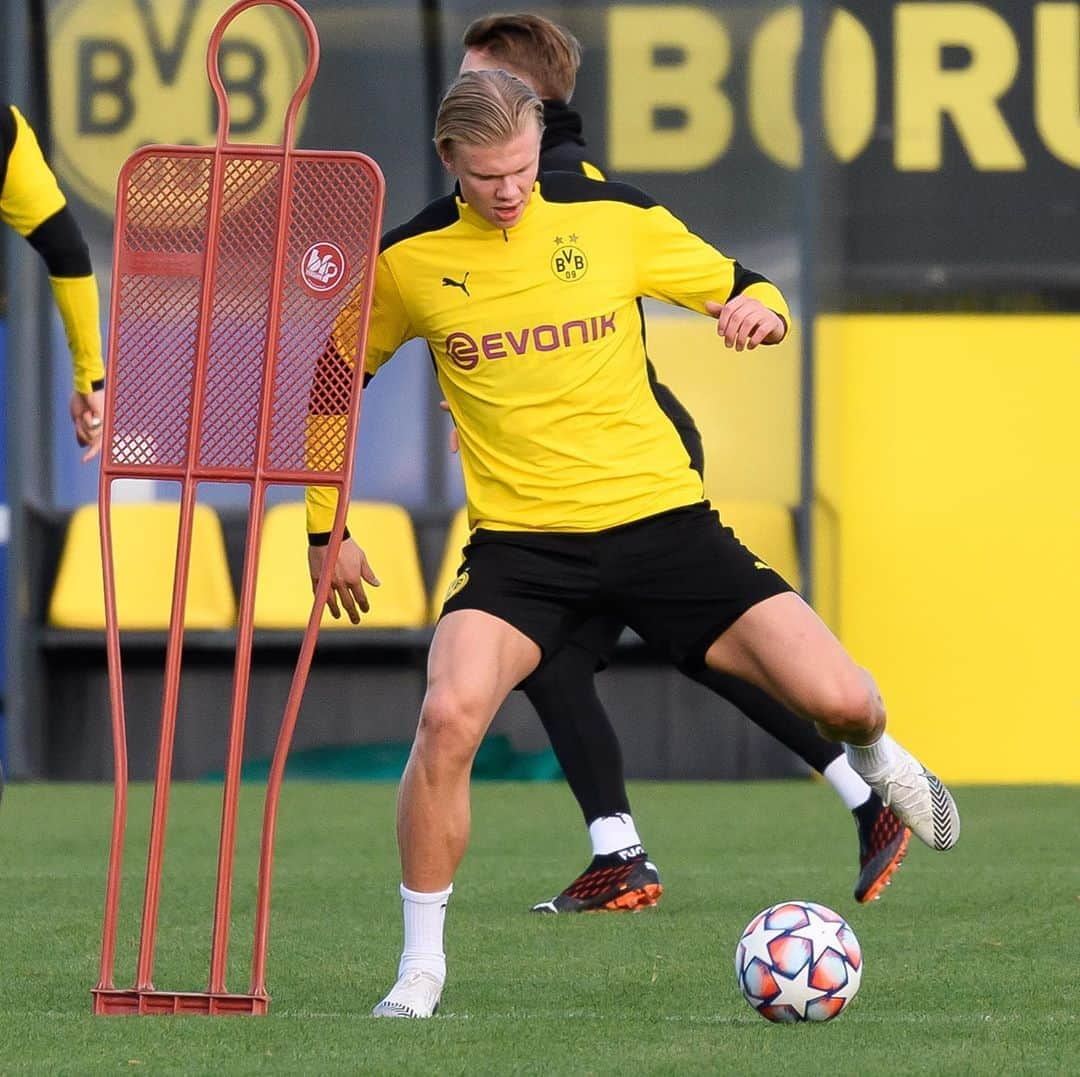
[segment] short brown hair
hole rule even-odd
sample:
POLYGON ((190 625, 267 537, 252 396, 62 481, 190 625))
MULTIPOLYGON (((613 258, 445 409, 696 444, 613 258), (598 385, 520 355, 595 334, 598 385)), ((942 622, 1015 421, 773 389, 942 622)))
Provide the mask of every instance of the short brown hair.
POLYGON ((539 130, 543 131, 543 108, 540 98, 522 80, 500 69, 465 72, 457 78, 444 95, 436 119, 434 141, 439 154, 447 157, 454 142, 485 146, 496 145, 514 138, 522 131, 529 116, 534 117, 539 130))
POLYGON ((497 61, 501 61, 526 74, 544 98, 568 102, 574 91, 577 71, 581 63, 582 50, 579 42, 567 29, 541 16, 522 13, 505 15, 496 14, 477 19, 468 26, 463 37, 463 47, 486 51, 497 61))

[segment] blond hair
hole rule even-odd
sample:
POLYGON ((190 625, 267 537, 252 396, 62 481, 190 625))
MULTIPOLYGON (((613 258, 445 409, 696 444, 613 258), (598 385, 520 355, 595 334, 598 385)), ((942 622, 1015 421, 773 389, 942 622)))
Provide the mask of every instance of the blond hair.
POLYGON ((530 117, 534 118, 539 131, 543 130, 543 108, 540 98, 521 80, 504 70, 468 71, 457 78, 443 97, 436 119, 434 141, 440 156, 449 157, 452 146, 456 143, 484 146, 492 146, 511 140, 524 130, 530 117))
POLYGON ((541 97, 568 103, 574 91, 577 72, 581 64, 582 50, 579 42, 567 29, 539 15, 521 13, 505 15, 497 14, 477 19, 467 27, 462 42, 464 47, 485 51, 495 60, 525 74, 537 89, 541 97))

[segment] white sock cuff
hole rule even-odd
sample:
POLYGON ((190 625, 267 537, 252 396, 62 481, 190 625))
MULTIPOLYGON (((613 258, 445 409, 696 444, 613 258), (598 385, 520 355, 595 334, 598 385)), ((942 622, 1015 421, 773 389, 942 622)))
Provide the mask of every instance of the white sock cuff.
POLYGON ((854 769, 846 756, 841 753, 821 771, 822 775, 841 799, 847 808, 853 809, 866 802, 871 793, 870 787, 854 769))
POLYGON ((880 771, 890 765, 894 757, 892 739, 886 734, 882 734, 877 741, 869 745, 861 745, 845 744, 845 753, 853 768, 861 774, 880 771))
POLYGON ((443 890, 435 892, 420 892, 411 890, 402 883, 399 888, 401 898, 418 904, 436 904, 446 902, 453 891, 453 884, 443 890))
POLYGON ((632 818, 629 814, 620 814, 599 817, 591 822, 588 827, 592 843, 594 855, 606 855, 625 849, 641 845, 641 841, 632 818))

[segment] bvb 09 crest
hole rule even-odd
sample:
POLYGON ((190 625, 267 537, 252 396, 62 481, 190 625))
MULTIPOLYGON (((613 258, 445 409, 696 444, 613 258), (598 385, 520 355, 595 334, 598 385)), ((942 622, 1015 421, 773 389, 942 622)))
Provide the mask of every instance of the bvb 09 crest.
POLYGON ((551 270, 558 279, 570 282, 579 280, 584 277, 588 269, 588 260, 583 251, 577 246, 572 244, 558 243, 551 259, 551 270))

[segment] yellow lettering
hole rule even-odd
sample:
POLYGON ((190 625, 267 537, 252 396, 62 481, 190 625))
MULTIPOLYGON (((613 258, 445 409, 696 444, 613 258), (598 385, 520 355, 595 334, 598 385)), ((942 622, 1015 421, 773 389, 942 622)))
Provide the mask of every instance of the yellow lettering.
POLYGON ((986 171, 1011 171, 1025 168, 1023 155, 996 103, 1013 82, 1018 66, 1018 46, 1006 21, 994 11, 974 3, 898 4, 895 15, 895 100, 896 122, 894 152, 897 168, 907 171, 935 171, 942 166, 942 118, 948 114, 975 168, 986 171), (951 45, 966 50, 971 60, 958 71, 942 68, 942 51, 951 45))
POLYGON ((1063 162, 1075 168, 1080 166, 1080 35, 1080 9, 1076 3, 1039 3, 1035 11, 1035 121, 1038 132, 1049 150, 1063 162))
POLYGON ((708 12, 694 6, 612 6, 607 19, 609 79, 608 83, 610 128, 609 157, 613 170, 683 172, 704 169, 725 153, 734 129, 733 105, 719 87, 728 70, 731 57, 730 38, 723 24, 708 12))
MULTIPOLYGON (((750 129, 762 151, 779 165, 792 169, 800 168, 803 158, 802 132, 797 113, 797 74, 802 35, 802 10, 794 6, 782 8, 765 20, 752 43, 749 56, 748 101, 750 129)), ((822 105, 825 136, 834 155, 843 162, 851 161, 864 149, 872 135, 876 114, 876 60, 871 36, 856 18, 844 9, 836 9, 828 27, 823 47, 822 105)))
POLYGON ((803 152, 802 133, 796 109, 796 77, 802 34, 802 13, 799 7, 786 7, 777 11, 763 22, 751 45, 748 61, 748 84, 747 91, 750 129, 759 147, 775 162, 791 170, 801 166, 803 152))
POLYGON ((873 134, 877 111, 876 88, 876 60, 873 42, 866 28, 848 11, 838 7, 832 17, 823 45, 823 69, 822 103, 824 127, 829 146, 837 159, 846 163, 852 161, 865 149, 873 134))

